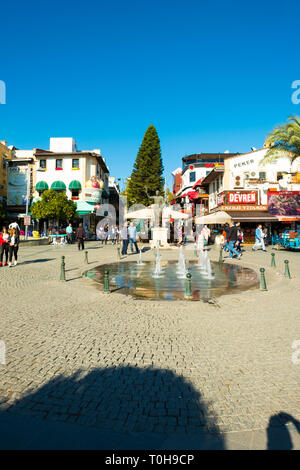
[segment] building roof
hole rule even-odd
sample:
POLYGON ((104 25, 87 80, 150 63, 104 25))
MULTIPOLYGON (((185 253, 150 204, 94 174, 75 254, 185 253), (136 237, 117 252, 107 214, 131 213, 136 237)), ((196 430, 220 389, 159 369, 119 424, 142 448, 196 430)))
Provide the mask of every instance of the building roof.
POLYGON ((211 172, 204 178, 203 178, 200 186, 205 186, 207 185, 216 179, 219 175, 224 173, 224 168, 222 167, 216 167, 218 168, 213 168, 211 172))
POLYGON ((47 151, 36 149, 36 151, 35 155, 37 158, 58 157, 91 157, 95 157, 104 172, 105 173, 109 173, 109 170, 102 156, 92 151, 88 151, 68 152, 55 152, 47 151))
POLYGON ((201 154, 196 154, 188 155, 182 158, 182 161, 185 162, 195 159, 193 160, 223 160, 224 158, 228 158, 234 156, 240 155, 240 153, 199 153, 201 154))

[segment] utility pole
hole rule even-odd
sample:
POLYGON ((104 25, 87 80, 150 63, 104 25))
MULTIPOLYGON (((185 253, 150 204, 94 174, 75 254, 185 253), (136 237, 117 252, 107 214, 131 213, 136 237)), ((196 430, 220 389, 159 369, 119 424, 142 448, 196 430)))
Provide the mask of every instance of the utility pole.
MULTIPOLYGON (((28 216, 29 203, 30 193, 30 163, 28 164, 27 173, 27 186, 26 203, 26 216, 28 216)), ((28 229, 28 225, 25 225, 25 240, 27 240, 28 229)))

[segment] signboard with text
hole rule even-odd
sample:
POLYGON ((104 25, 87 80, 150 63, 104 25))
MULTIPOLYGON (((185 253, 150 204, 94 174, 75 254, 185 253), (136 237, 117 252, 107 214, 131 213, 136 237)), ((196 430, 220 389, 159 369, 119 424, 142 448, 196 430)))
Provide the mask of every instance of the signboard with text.
POLYGON ((217 199, 217 203, 218 205, 225 204, 255 204, 255 206, 258 202, 258 195, 257 191, 223 191, 222 193, 218 194, 217 199))
POLYGON ((268 206, 266 205, 222 205, 221 207, 220 205, 220 210, 225 211, 266 211, 268 210, 268 206))
POLYGON ((27 185, 27 181, 28 167, 23 165, 18 166, 7 167, 7 206, 19 206, 26 205, 27 185))

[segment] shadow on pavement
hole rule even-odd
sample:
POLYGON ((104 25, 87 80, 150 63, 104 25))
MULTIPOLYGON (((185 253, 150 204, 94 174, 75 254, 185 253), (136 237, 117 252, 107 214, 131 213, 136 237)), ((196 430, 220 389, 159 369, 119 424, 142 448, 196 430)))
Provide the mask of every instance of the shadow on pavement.
POLYGON ((200 393, 183 376, 175 375, 171 370, 125 366, 119 367, 98 368, 91 371, 80 370, 70 377, 59 376, 19 400, 6 412, 0 413, 0 432, 2 436, 0 445, 2 449, 129 449, 225 449, 224 441, 216 426, 216 416, 208 409, 209 403, 204 402, 200 393))
POLYGON ((41 263, 51 261, 56 260, 56 258, 45 258, 43 259, 38 259, 30 260, 19 263, 20 264, 24 265, 25 264, 41 263))
POLYGON ((293 450, 293 444, 290 433, 289 429, 287 427, 288 424, 294 425, 294 427, 300 435, 300 422, 293 417, 289 414, 282 412, 278 413, 278 414, 271 416, 267 430, 267 450, 293 450))

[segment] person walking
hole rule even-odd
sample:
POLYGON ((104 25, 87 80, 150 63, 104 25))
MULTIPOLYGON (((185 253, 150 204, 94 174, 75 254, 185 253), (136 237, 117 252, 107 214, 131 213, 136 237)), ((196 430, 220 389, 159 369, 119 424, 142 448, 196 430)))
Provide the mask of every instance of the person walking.
POLYGON ((262 251, 267 251, 265 247, 264 239, 264 235, 261 224, 258 224, 258 225, 255 232, 255 243, 253 247, 252 246, 252 251, 256 251, 255 250, 260 244, 262 251))
POLYGON ((129 244, 130 242, 131 253, 133 253, 133 244, 135 245, 136 253, 139 253, 139 251, 136 239, 137 237, 137 231, 136 227, 133 222, 131 222, 129 227, 128 228, 129 244))
POLYGON ((122 249, 121 253, 123 256, 127 255, 128 243, 128 226, 127 222, 125 222, 120 232, 120 234, 122 241, 122 249))
POLYGON ((236 250, 235 245, 237 241, 238 238, 237 231, 238 230, 236 224, 235 226, 231 220, 229 223, 228 239, 228 243, 229 257, 232 258, 235 256, 239 259, 243 255, 236 250))
POLYGON ((102 245, 104 240, 104 242, 106 246, 107 244, 108 236, 109 228, 108 224, 107 223, 104 227, 104 239, 103 238, 102 245))
POLYGON ((242 252, 241 245, 243 241, 243 233, 240 226, 240 222, 238 222, 235 224, 237 228, 237 241, 235 245, 235 247, 240 253, 242 252))
POLYGON ((68 244, 72 244, 73 240, 73 228, 71 223, 69 223, 68 227, 66 229, 67 238, 67 242, 68 244))
POLYGON ((84 249, 84 241, 86 237, 86 234, 84 229, 82 223, 80 223, 78 228, 76 230, 76 238, 78 246, 78 250, 80 250, 80 245, 83 251, 84 249))
POLYGON ((10 235, 8 232, 7 227, 3 227, 2 231, 0 234, 0 267, 2 267, 3 259, 3 258, 5 254, 5 259, 4 266, 6 266, 8 265, 9 245, 10 239, 10 235))
POLYGON ((9 262, 8 266, 11 267, 12 263, 12 259, 14 255, 14 264, 16 267, 17 263, 18 256, 19 240, 19 236, 17 228, 13 227, 12 229, 12 233, 10 238, 9 247, 9 262))

